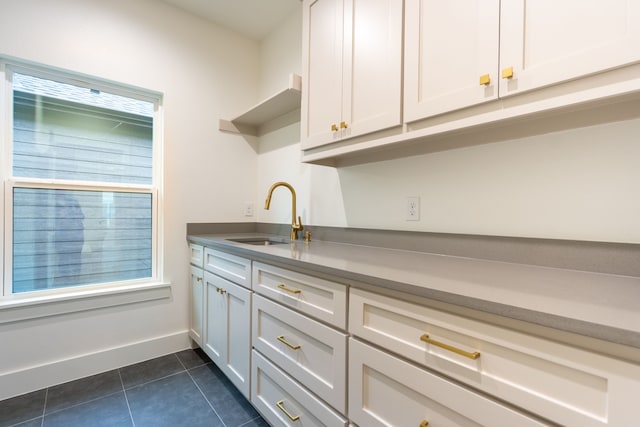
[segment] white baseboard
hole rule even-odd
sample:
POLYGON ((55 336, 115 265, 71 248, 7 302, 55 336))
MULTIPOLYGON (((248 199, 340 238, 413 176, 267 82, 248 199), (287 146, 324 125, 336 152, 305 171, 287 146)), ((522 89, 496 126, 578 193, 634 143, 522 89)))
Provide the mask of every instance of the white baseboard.
POLYGON ((0 401, 9 398, 88 376, 133 364, 193 347, 187 330, 181 332, 121 346, 97 351, 17 371, 10 372, 0 375, 0 401))

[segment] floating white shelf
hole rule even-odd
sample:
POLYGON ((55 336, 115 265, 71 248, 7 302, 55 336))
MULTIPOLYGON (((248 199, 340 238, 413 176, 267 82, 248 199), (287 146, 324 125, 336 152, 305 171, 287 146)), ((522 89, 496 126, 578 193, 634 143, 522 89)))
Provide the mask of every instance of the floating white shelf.
POLYGON ((236 117, 230 120, 219 119, 219 130, 229 132, 247 134, 257 136, 260 134, 260 128, 265 124, 288 113, 292 112, 300 108, 301 102, 301 76, 294 74, 290 74, 288 84, 286 88, 254 106, 247 111, 236 117))

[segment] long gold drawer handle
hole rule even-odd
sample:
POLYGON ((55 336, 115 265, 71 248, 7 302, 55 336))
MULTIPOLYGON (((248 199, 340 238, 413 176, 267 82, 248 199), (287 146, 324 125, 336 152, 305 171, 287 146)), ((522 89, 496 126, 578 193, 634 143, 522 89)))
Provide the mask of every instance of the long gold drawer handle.
POLYGON ((293 289, 286 287, 287 286, 283 283, 282 283, 277 286, 278 288, 290 293, 295 294, 300 294, 301 292, 301 290, 297 289, 293 289))
POLYGON ((296 350, 300 349, 300 345, 294 345, 288 342, 283 335, 277 337, 277 340, 283 343, 289 347, 294 350, 296 350))
POLYGON ((292 416, 284 407, 284 401, 282 400, 277 402, 276 403, 277 407, 293 422, 294 422, 300 419, 300 416, 292 416))
POLYGON ((424 420, 420 423, 419 427, 427 427, 429 425, 429 421, 425 419, 426 420, 424 420))
POLYGON ((428 334, 424 333, 420 338, 420 340, 439 347, 471 359, 475 360, 480 357, 480 352, 468 352, 458 348, 436 340, 431 339, 428 334))

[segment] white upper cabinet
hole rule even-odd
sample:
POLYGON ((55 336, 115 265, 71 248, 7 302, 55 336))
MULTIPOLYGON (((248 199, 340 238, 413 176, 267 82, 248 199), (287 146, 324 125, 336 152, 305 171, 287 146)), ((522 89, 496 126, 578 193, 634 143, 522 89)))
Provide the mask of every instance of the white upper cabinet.
POLYGON ((405 121, 411 121, 496 99, 498 95, 497 85, 498 79, 499 14, 500 8, 500 0, 453 0, 444 2, 432 0, 408 0, 406 5, 405 44, 405 121))
POLYGON ((556 1, 552 0, 516 1, 511 0, 501 2, 500 70, 513 68, 513 77, 500 80, 499 96, 505 96, 561 82, 629 64, 640 60, 640 2, 636 0, 574 0, 556 1))
POLYGON ((403 2, 396 0, 305 0, 303 11, 303 84, 301 126, 303 149, 313 148, 346 138, 362 135, 401 124, 402 40, 403 2))
POLYGON ((529 1, 519 0, 453 0, 445 2, 433 0, 407 0, 405 31, 405 121, 409 122, 464 108, 511 95, 548 86, 640 61, 640 2, 633 0, 568 0, 564 1, 544 0, 529 1))

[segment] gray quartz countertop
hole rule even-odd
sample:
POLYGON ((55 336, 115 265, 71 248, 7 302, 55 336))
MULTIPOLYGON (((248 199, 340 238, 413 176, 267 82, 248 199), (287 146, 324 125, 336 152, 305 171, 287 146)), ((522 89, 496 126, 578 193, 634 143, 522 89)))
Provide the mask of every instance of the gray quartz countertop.
POLYGON ((256 246, 233 242, 226 239, 259 236, 253 233, 229 235, 188 235, 188 241, 265 262, 277 262, 311 273, 315 272, 339 277, 349 283, 361 283, 405 292, 489 313, 630 346, 640 348, 640 277, 624 276, 502 262, 410 251, 323 241, 297 241, 278 245, 256 246))

